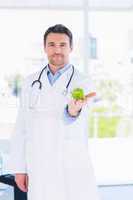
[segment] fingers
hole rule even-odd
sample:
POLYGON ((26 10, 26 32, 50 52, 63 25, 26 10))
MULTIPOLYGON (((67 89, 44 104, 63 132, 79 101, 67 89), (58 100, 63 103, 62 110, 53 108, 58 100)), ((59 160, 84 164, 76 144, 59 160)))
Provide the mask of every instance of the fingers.
POLYGON ((82 108, 83 104, 84 106, 85 101, 83 100, 77 100, 73 99, 70 101, 70 105, 73 107, 82 108))
POLYGON ((96 96, 96 92, 92 92, 90 93, 86 95, 85 94, 85 99, 88 99, 92 97, 96 96))
POLYGON ((75 103, 77 107, 82 108, 82 107, 84 104, 84 100, 77 100, 75 103))
POLYGON ((17 174, 15 177, 15 181, 19 189, 23 191, 23 192, 27 192, 28 190, 28 176, 23 174, 17 174))
POLYGON ((28 175, 26 175, 25 188, 27 193, 28 189, 28 175))
POLYGON ((86 98, 83 100, 78 100, 72 99, 69 103, 69 107, 71 111, 71 109, 77 111, 81 110, 83 106, 87 103, 87 99, 86 98))
POLYGON ((19 189, 24 192, 27 192, 27 188, 25 184, 24 183, 20 183, 16 182, 19 189))

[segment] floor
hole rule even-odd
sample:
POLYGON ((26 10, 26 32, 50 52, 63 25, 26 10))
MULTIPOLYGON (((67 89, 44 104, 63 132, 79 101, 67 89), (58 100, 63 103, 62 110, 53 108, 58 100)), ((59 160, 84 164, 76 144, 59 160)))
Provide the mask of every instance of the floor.
MULTIPOLYGON (((118 185, 120 186, 99 186, 99 194, 101 198, 101 200, 132 200, 133 198, 133 185, 120 185, 122 186, 118 185)), ((10 187, 7 188, 5 192, 2 192, 0 189, 0 200, 13 200, 13 189, 10 187)))

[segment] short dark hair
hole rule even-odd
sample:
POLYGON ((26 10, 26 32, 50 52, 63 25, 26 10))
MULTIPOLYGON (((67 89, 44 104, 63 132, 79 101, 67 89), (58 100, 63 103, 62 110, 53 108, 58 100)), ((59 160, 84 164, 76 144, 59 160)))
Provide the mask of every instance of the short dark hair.
POLYGON ((46 41, 48 34, 53 33, 58 33, 65 34, 69 37, 70 43, 71 48, 73 44, 73 38, 72 33, 68 28, 61 24, 56 24, 56 25, 49 27, 46 31, 44 35, 44 45, 46 45, 46 41))

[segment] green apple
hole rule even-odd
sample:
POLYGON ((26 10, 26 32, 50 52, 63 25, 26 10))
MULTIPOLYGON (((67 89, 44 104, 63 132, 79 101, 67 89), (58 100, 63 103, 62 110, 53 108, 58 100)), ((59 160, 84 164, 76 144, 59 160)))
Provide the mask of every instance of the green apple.
POLYGON ((83 100, 85 97, 84 92, 82 88, 76 88, 71 92, 73 99, 78 100, 83 100))

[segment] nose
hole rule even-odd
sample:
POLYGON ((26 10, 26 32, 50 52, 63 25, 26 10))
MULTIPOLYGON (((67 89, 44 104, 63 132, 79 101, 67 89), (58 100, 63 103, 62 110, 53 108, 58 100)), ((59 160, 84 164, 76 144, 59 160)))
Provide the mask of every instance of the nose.
POLYGON ((55 46, 55 53, 57 53, 57 54, 61 52, 61 47, 59 46, 55 46))

